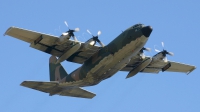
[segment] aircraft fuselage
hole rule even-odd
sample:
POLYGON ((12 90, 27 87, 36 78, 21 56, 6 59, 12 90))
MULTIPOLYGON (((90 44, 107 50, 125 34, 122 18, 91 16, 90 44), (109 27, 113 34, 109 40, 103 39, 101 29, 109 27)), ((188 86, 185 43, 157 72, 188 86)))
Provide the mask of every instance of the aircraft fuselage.
POLYGON ((83 80, 84 78, 85 84, 81 86, 86 86, 93 85, 97 84, 103 80, 108 78, 112 76, 117 72, 127 65, 131 58, 132 57, 138 54, 138 53, 143 47, 147 41, 152 29, 150 26, 145 26, 141 24, 136 24, 123 32, 111 42, 109 44, 98 51, 92 56, 87 60, 86 60, 82 66, 67 76, 66 80, 67 82, 74 81, 83 80))

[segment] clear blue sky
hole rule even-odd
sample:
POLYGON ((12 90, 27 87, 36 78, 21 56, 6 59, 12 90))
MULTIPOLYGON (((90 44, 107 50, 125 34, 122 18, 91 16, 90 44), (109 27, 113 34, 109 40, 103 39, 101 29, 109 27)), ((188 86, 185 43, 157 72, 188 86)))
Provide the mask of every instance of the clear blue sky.
MULTIPOLYGON (((191 112, 200 112, 200 76, 198 67, 200 66, 199 60, 200 40, 200 2, 197 0, 170 0, 166 1, 152 0, 139 0, 135 1, 131 0, 117 0, 113 1, 103 0, 93 1, 61 0, 57 1, 41 0, 28 1, 26 0, 2 0, 0 3, 0 26, 1 42, 0 46, 1 50, 0 63, 1 76, 0 86, 1 90, 0 95, 0 108, 1 112, 11 112, 15 111, 20 112, 53 112, 57 111, 72 112, 82 111, 101 112, 108 112, 113 111, 120 112, 124 111, 129 112, 191 112), (93 99, 83 99, 70 97, 56 96, 48 96, 48 94, 22 87, 18 84, 25 80, 30 80, 49 81, 49 77, 48 60, 50 55, 36 50, 29 47, 29 44, 8 36, 3 36, 4 32, 11 26, 15 26, 27 29, 59 36, 63 32, 68 29, 64 24, 65 19, 71 28, 80 27, 80 32, 75 33, 80 41, 85 41, 91 37, 86 31, 88 28, 94 35, 99 29, 103 32, 100 37, 101 41, 107 44, 117 36, 124 30, 134 24, 139 23, 153 26, 153 31, 148 41, 145 46, 153 49, 153 45, 161 46, 160 42, 164 41, 167 50, 174 52, 174 57, 167 56, 169 60, 195 65, 198 68, 189 75, 178 73, 170 73, 168 72, 156 74, 145 74, 141 73, 129 79, 124 79, 128 73, 124 72, 119 72, 109 79, 102 82, 98 85, 91 87, 86 87, 86 89, 98 95, 93 99), (54 30, 60 27, 60 31, 54 30)), ((69 74, 80 65, 67 62, 63 62, 64 67, 69 74)), ((145 54, 151 56, 156 53, 153 51, 145 54)))

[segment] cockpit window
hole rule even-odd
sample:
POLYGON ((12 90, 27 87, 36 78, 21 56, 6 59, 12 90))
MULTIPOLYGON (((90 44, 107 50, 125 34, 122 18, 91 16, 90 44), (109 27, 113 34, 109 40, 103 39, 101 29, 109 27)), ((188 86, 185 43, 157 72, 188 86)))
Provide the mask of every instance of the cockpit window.
POLYGON ((140 27, 143 25, 141 24, 137 24, 133 26, 133 28, 140 27))
POLYGON ((134 31, 136 31, 140 30, 143 26, 143 24, 137 24, 132 27, 132 28, 136 30, 134 31))

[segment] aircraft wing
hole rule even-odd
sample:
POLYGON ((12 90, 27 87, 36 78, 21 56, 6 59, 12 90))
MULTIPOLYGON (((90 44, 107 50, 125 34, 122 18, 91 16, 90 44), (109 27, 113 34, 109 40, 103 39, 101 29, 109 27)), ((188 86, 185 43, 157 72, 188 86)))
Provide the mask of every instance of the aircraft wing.
POLYGON ((155 64, 149 65, 144 69, 140 72, 153 73, 159 73, 157 72, 162 71, 165 72, 163 71, 174 72, 179 72, 188 74, 193 71, 196 67, 195 66, 181 63, 178 62, 168 61, 168 63, 167 63, 163 61, 159 62, 159 64, 153 65, 155 64), (169 68, 166 68, 165 70, 165 68, 170 62, 170 64, 169 68))
MULTIPOLYGON (((162 60, 160 61, 159 61, 155 63, 152 62, 148 65, 142 70, 139 72, 148 73, 154 73, 156 74, 160 72, 161 71, 175 72, 179 72, 188 74, 193 71, 196 67, 192 65, 185 64, 177 62, 169 61, 167 63, 162 60)), ((130 71, 139 65, 143 62, 141 59, 137 58, 133 59, 132 58, 128 65, 124 67, 121 71, 130 71)), ((148 58, 150 57, 146 57, 146 59, 148 58)))
MULTIPOLYGON (((33 81, 25 81, 21 83, 21 87, 22 86, 30 88, 41 91, 47 93, 49 93, 51 95, 55 95, 55 94, 63 96, 79 97, 82 98, 92 98, 97 95, 95 95, 95 94, 85 90, 79 87, 69 87, 71 86, 66 87, 59 86, 60 84, 59 82, 55 81, 49 82, 33 81)), ((72 86, 74 85, 70 85, 72 86)))
MULTIPOLYGON (((4 35, 8 35, 16 38, 26 42, 29 43, 30 43, 30 47, 34 48, 43 52, 45 52, 52 55, 59 57, 65 52, 71 48, 74 44, 74 41, 72 40, 67 41, 65 44, 59 45, 55 45, 55 42, 60 38, 57 36, 55 36, 38 32, 33 31, 20 28, 14 27, 10 27, 5 33, 4 35)), ((76 52, 70 57, 66 60, 68 61, 82 64, 82 63, 98 50, 100 48, 97 46, 90 46, 93 48, 88 49, 83 51, 79 50, 76 52)), ((81 48, 83 47, 85 43, 81 42, 81 48)))

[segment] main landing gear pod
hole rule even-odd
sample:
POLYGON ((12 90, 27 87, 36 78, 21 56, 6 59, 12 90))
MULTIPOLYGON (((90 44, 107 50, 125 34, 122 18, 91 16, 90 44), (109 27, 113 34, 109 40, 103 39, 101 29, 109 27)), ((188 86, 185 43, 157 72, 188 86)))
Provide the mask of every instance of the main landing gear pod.
POLYGON ((147 58, 149 59, 144 60, 141 64, 134 68, 130 71, 126 78, 129 78, 135 75, 142 70, 147 66, 149 65, 152 60, 152 58, 147 58))

